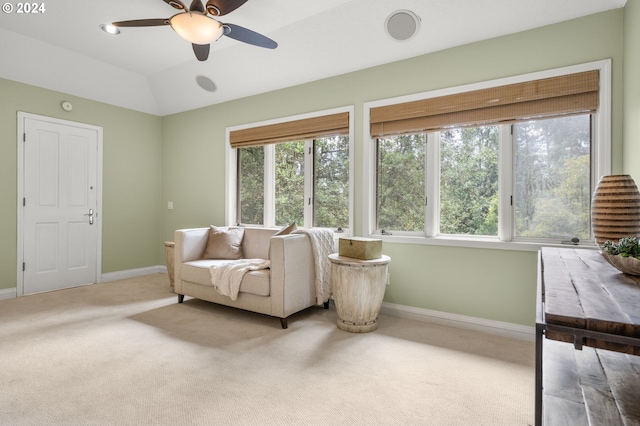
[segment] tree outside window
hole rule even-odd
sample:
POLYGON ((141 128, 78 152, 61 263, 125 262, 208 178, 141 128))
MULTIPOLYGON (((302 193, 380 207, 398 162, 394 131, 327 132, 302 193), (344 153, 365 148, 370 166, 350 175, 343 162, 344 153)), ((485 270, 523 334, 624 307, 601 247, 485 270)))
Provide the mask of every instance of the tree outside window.
POLYGON ((313 184, 314 226, 336 229, 341 228, 346 229, 349 225, 349 138, 345 136, 334 136, 336 137, 319 138, 314 141, 314 163, 313 184))
POLYGON ((590 239, 591 151, 591 124, 590 115, 580 115, 543 120, 525 122, 514 125, 515 169, 515 236, 533 238, 590 239))
POLYGON ((498 172, 499 126, 484 126, 480 127, 447 130, 440 133, 440 232, 444 234, 487 235, 497 236, 498 228, 498 172))
POLYGON ((497 237, 501 219, 499 212, 512 211, 514 227, 513 238, 567 240, 577 236, 581 240, 591 238, 590 227, 591 161, 591 114, 528 121, 509 125, 496 125, 448 129, 434 133, 433 141, 439 141, 438 150, 425 149, 427 137, 425 133, 377 138, 377 159, 376 214, 378 231, 424 232, 429 214, 435 215, 440 234, 457 235, 490 236, 497 237), (500 172, 500 148, 506 144, 513 147, 512 174, 500 172), (499 209, 499 184, 502 179, 504 188, 513 188, 512 209, 499 209), (437 185, 438 203, 424 202, 429 174, 436 176, 431 180, 437 185), (439 154, 439 170, 427 170, 425 158, 431 151, 439 154), (501 142, 501 135, 510 140, 501 142), (432 206, 439 206, 439 210, 434 212, 432 206))
POLYGON ((258 147, 238 148, 238 215, 241 223, 250 224, 265 224, 265 213, 269 208, 275 211, 274 225, 281 226, 292 223, 302 226, 348 229, 349 223, 349 136, 333 136, 306 140, 283 142, 258 147), (265 181, 265 169, 270 177, 269 169, 273 171, 273 183, 265 181), (265 151, 273 154, 265 155, 265 151), (272 196, 270 187, 274 191, 272 196))
POLYGON ((238 201, 237 199, 238 222, 242 223, 263 224, 264 210, 264 147, 260 146, 239 149, 237 158, 238 164, 238 201))
POLYGON ((425 211, 425 156, 426 134, 412 134, 378 139, 377 154, 377 228, 383 230, 424 231, 425 211))

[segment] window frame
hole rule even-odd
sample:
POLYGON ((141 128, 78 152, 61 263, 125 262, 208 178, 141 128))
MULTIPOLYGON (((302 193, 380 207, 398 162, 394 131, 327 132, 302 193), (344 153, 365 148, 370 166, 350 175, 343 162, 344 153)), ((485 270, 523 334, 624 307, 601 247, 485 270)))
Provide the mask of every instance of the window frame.
MULTIPOLYGON (((439 235, 439 207, 438 203, 440 158, 437 134, 429 133, 426 152, 426 195, 430 203, 425 210, 425 233, 395 232, 383 235, 376 230, 376 140, 370 136, 370 109, 378 107, 409 102, 540 79, 594 70, 599 70, 599 100, 597 112, 593 114, 592 127, 592 164, 591 185, 593 189, 601 176, 611 174, 611 59, 598 61, 459 86, 364 103, 363 114, 363 209, 362 220, 365 235, 391 242, 514 250, 537 251, 543 246, 562 246, 558 242, 538 240, 514 239, 514 210, 510 203, 510 198, 514 191, 513 149, 511 143, 509 125, 501 125, 501 132, 499 156, 499 213, 498 236, 439 235)), ((586 241, 581 247, 593 247, 593 241, 586 241)))
MULTIPOLYGON (((238 182, 237 175, 237 149, 230 146, 230 132, 256 127, 307 119, 344 112, 349 112, 349 130, 348 134, 349 140, 349 226, 339 235, 351 235, 354 224, 354 184, 355 180, 354 173, 354 105, 341 107, 257 122, 243 124, 226 128, 225 147, 225 199, 226 203, 225 210, 225 224, 230 225, 235 225, 237 216, 237 186, 238 182)), ((276 228, 275 219, 275 144, 264 145, 265 165, 265 193, 264 225, 250 225, 268 228, 276 228)), ((311 227, 313 218, 313 207, 305 203, 304 210, 304 223, 297 226, 311 227)), ((309 196, 313 199, 313 175, 311 179, 305 179, 305 198, 309 196)), ((305 154, 305 174, 313 172, 312 156, 305 154)), ((313 139, 305 139, 305 152, 308 152, 308 147, 313 145, 313 139)))

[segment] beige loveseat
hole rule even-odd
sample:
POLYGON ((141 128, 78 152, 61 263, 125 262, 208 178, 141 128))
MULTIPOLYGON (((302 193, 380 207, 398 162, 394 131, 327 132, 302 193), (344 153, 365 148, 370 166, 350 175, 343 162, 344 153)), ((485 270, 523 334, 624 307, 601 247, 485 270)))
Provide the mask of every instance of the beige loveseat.
MULTIPOLYGON (((317 304, 313 253, 309 236, 304 234, 273 235, 279 230, 274 229, 251 227, 244 227, 244 234, 241 241, 243 259, 264 259, 270 261, 270 268, 246 272, 242 279, 236 299, 220 294, 212 284, 210 266, 220 260, 202 258, 207 246, 210 228, 183 229, 175 231, 174 271, 175 277, 175 291, 178 295, 178 302, 182 303, 185 295, 216 303, 280 318, 282 328, 287 328, 289 315, 317 304)), ((328 301, 323 305, 328 309, 328 301)))

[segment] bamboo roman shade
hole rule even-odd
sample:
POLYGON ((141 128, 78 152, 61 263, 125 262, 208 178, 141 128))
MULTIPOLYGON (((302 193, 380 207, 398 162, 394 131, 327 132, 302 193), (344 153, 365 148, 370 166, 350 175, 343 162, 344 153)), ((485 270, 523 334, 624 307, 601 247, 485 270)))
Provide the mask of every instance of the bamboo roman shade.
POLYGON ((343 112, 328 115, 256 127, 233 131, 230 132, 230 143, 232 148, 239 148, 269 144, 290 141, 338 135, 344 135, 349 133, 349 112, 343 112))
POLYGON ((598 107, 599 89, 599 70, 584 72, 512 84, 445 96, 373 108, 370 111, 371 136, 375 138, 384 136, 440 130, 449 127, 458 127, 480 125, 492 123, 510 123, 538 118, 581 113, 594 113, 598 107))

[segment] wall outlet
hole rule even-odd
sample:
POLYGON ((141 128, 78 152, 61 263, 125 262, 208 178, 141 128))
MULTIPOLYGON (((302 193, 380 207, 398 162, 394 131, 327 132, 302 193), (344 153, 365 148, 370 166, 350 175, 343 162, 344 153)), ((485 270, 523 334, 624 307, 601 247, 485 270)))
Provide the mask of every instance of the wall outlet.
POLYGON ((169 201, 167 207, 169 209, 173 209, 173 202, 171 201, 169 201))

